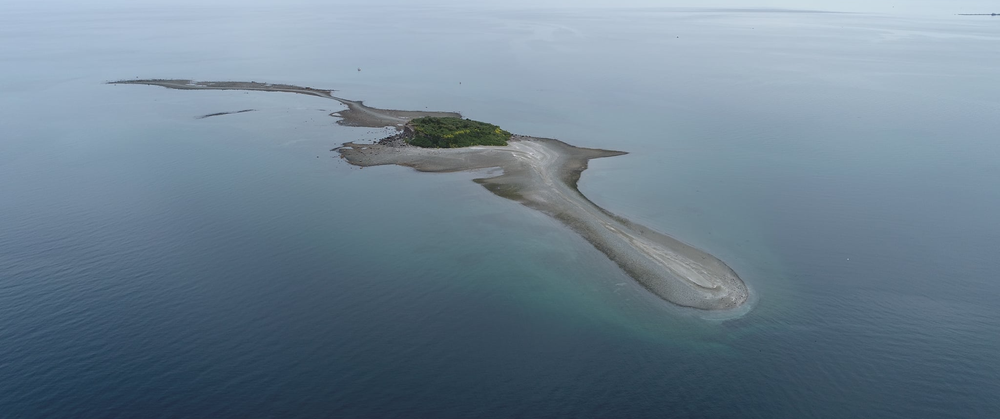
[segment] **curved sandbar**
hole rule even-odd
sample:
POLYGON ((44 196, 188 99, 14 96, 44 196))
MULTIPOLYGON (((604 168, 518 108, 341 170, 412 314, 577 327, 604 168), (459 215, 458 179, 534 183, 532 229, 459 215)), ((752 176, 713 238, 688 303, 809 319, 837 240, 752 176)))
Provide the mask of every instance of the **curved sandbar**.
MULTIPOLYGON (((554 217, 581 235, 647 289, 667 301, 683 306, 707 310, 733 309, 743 304, 749 295, 745 284, 725 263, 711 255, 672 238, 618 216, 596 205, 579 192, 576 185, 590 159, 621 155, 625 152, 575 147, 557 140, 513 135, 506 146, 481 146, 441 149, 415 147, 405 143, 406 131, 375 144, 347 143, 336 149, 345 160, 356 166, 401 165, 427 172, 450 172, 499 167, 503 170, 502 176, 474 179, 496 195, 516 201, 554 217)), ((249 90, 281 91, 325 97, 339 101, 349 108, 338 114, 346 125, 374 127, 393 126, 400 127, 413 118, 421 116, 456 116, 452 113, 395 111, 367 107, 361 102, 336 98, 328 91, 291 86, 254 83, 249 90)), ((186 80, 135 80, 120 83, 158 85, 163 87, 187 89, 237 89, 246 83, 220 82, 203 82, 196 84, 186 80)))
POLYGON ((419 148, 393 141, 382 144, 346 144, 337 150, 350 163, 358 166, 401 165, 427 172, 447 172, 499 167, 504 173, 497 177, 474 179, 493 193, 549 214, 580 234, 642 285, 663 299, 679 305, 708 310, 734 309, 747 300, 747 289, 736 273, 720 260, 711 255, 672 238, 613 214, 596 205, 578 191, 577 182, 590 159, 623 155, 623 152, 575 147, 557 140, 513 135, 507 146, 482 146, 448 149, 419 148))

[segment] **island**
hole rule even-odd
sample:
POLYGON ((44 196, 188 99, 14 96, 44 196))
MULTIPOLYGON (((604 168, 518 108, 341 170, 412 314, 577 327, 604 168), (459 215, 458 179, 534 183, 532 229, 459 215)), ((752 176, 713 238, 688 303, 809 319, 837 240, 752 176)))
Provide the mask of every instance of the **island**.
POLYGON ((421 147, 442 148, 453 148, 473 146, 504 146, 508 145, 507 141, 513 134, 492 124, 453 117, 436 117, 426 116, 412 120, 404 126, 405 139, 408 144, 421 147))
POLYGON ((579 234, 650 292, 673 304, 704 310, 731 310, 747 302, 748 290, 745 284, 729 266, 712 255, 669 236, 628 220, 598 206, 580 192, 576 186, 589 160, 627 154, 620 151, 576 147, 558 140, 511 134, 495 125, 466 119, 456 112, 399 111, 368 107, 361 102, 335 97, 333 91, 278 84, 235 82, 194 82, 187 80, 124 80, 113 84, 141 84, 188 90, 234 89, 297 93, 323 97, 336 100, 347 106, 347 110, 330 114, 339 117, 342 125, 373 127, 395 126, 398 132, 373 144, 346 143, 332 150, 350 164, 363 167, 386 165, 406 166, 422 172, 451 172, 500 167, 502 175, 474 179, 495 195, 512 200, 549 215, 579 234))

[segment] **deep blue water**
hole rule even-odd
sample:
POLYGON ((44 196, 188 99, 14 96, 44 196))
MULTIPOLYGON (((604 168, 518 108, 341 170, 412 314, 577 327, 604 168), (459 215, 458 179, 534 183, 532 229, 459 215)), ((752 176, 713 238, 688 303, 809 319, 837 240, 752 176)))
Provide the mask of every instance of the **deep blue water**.
POLYGON ((51 8, 26 4, 0 4, 0 418, 493 417, 1000 418, 1000 281, 1000 162, 1000 82, 1000 25, 985 19, 844 14, 669 10, 550 11, 317 5, 298 3, 288 6, 214 7, 184 5, 51 8), (456 110, 520 133, 560 138, 574 144, 630 151, 626 156, 594 161, 580 183, 582 191, 610 210, 721 256, 755 292, 752 309, 743 316, 715 316, 671 306, 649 295, 587 243, 548 217, 492 195, 470 180, 482 173, 422 174, 401 167, 351 168, 328 151, 341 142, 380 136, 379 130, 340 127, 327 114, 340 106, 318 98, 268 93, 174 91, 152 87, 104 85, 104 81, 137 77, 272 81, 327 88, 380 107, 456 110), (257 111, 197 120, 198 115, 250 108, 257 111))

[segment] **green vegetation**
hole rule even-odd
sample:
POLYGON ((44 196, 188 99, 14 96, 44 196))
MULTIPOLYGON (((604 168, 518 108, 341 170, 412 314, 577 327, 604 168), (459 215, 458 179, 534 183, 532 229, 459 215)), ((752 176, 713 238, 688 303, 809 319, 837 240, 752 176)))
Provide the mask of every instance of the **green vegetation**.
POLYGON ((479 145, 500 146, 506 145, 511 133, 502 129, 495 125, 477 121, 452 117, 423 117, 410 120, 409 125, 413 132, 413 136, 407 141, 411 145, 428 148, 453 148, 479 145))

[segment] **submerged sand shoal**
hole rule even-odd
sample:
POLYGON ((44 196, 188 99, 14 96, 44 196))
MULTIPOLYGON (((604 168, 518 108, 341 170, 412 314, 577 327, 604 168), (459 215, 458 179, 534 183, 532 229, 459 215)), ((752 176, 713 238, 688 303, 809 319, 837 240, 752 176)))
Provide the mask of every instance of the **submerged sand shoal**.
MULTIPOLYGON (((644 287, 665 300, 683 306, 707 310, 726 310, 738 307, 747 301, 748 289, 737 274, 718 258, 675 239, 618 216, 596 205, 579 192, 576 184, 590 159, 622 155, 624 152, 576 147, 557 140, 514 135, 507 146, 487 146, 446 149, 432 149, 410 146, 398 140, 369 144, 346 143, 335 149, 348 163, 359 166, 400 165, 426 172, 449 172, 501 167, 503 175, 474 180, 496 195, 516 201, 554 217, 582 236, 644 287)), ((344 125, 372 127, 394 126, 399 128, 412 118, 424 116, 461 116, 452 112, 397 111, 368 107, 362 103, 332 96, 332 91, 293 86, 250 82, 193 82, 189 80, 127 80, 115 84, 145 84, 185 90, 249 90, 297 93, 334 99, 347 106, 347 110, 332 114, 341 117, 344 125)))

